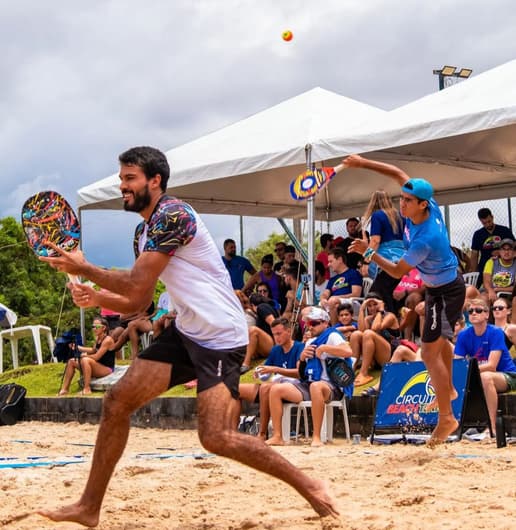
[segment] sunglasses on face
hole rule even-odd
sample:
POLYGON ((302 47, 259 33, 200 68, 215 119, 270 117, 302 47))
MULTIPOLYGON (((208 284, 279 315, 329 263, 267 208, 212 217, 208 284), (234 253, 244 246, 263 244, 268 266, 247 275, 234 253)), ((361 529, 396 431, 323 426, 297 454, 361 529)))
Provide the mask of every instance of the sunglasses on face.
POLYGON ((502 311, 506 309, 508 309, 504 306, 493 306, 493 311, 502 311))
POLYGON ((263 294, 268 294, 268 291, 265 289, 258 289, 257 292, 263 294))
POLYGON ((93 324, 92 327, 94 329, 99 329, 105 327, 101 324, 102 325, 94 324, 93 324))
POLYGON ((484 312, 488 312, 485 309, 481 308, 472 308, 468 309, 468 314, 472 315, 473 313, 480 314, 484 312))
POLYGON ((311 327, 315 327, 321 324, 323 322, 319 320, 309 320, 308 322, 307 320, 307 325, 311 327))

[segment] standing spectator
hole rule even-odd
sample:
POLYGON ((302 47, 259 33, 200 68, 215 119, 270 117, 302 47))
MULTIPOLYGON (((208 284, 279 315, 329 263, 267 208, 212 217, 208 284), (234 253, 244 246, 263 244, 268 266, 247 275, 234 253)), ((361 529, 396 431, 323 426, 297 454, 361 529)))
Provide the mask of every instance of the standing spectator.
POLYGON ((224 248, 224 256, 221 257, 230 275, 232 285, 234 290, 242 290, 244 285, 244 273, 247 272, 251 275, 255 274, 256 270, 248 259, 244 257, 236 255, 236 244, 234 240, 230 239, 226 239, 223 244, 224 248))
POLYGON ((346 254, 348 267, 352 269, 359 269, 362 263, 362 257, 359 253, 353 252, 348 253, 348 249, 352 242, 357 238, 364 239, 369 237, 368 233, 362 230, 359 219, 355 217, 347 219, 346 228, 349 236, 343 239, 339 237, 339 241, 335 240, 335 246, 341 247, 346 254))
POLYGON ((483 227, 474 232, 472 240, 471 249, 470 267, 472 272, 479 271, 479 278, 477 282, 477 287, 481 286, 483 280, 482 276, 486 262, 490 258, 502 239, 510 238, 514 242, 515 238, 510 229, 502 225, 495 225, 492 213, 489 208, 482 208, 478 210, 477 215, 483 227))
POLYGON ((492 303, 499 295, 499 293, 509 293, 509 298, 515 285, 516 275, 516 260, 514 254, 514 240, 507 238, 501 241, 498 246, 499 252, 498 257, 489 258, 486 263, 483 270, 483 283, 488 303, 492 303))
POLYGON ((320 305, 330 313, 332 323, 337 323, 337 309, 340 304, 344 302, 346 298, 355 297, 360 297, 362 292, 362 277, 356 269, 349 268, 347 264, 347 257, 342 248, 337 247, 329 250, 329 263, 331 270, 336 274, 330 278, 324 292, 321 294, 320 305))
POLYGON ((243 290, 248 296, 252 293, 256 286, 262 283, 266 283, 268 285, 270 293, 268 296, 272 299, 279 303, 282 296, 282 277, 273 270, 273 258, 272 254, 267 254, 262 257, 260 270, 250 277, 245 284, 243 290))
POLYGON ((328 262, 328 251, 332 248, 333 242, 333 235, 328 233, 320 235, 320 242, 322 250, 321 250, 316 257, 316 260, 321 262, 325 269, 325 279, 330 279, 330 274, 328 262))
POLYGON ((304 264, 300 262, 296 259, 296 252, 295 247, 291 245, 286 245, 285 250, 283 264, 280 274, 284 274, 287 269, 292 268, 297 268, 299 276, 306 273, 306 268, 304 264))
POLYGON ((274 252, 278 261, 274 263, 273 269, 276 273, 280 274, 281 271, 284 263, 284 258, 286 246, 287 245, 283 242, 277 242, 275 245, 274 252))
MULTIPOLYGON (((370 237, 369 246, 375 250, 379 255, 396 264, 404 253, 403 236, 403 230, 404 224, 399 212, 395 209, 389 196, 384 190, 377 190, 372 195, 364 215, 364 226, 370 225, 370 237)), ((395 303, 393 297, 393 291, 401 280, 391 276, 380 268, 373 262, 368 265, 368 276, 374 280, 370 290, 377 292, 385 304, 387 311, 396 312, 395 303)))
POLYGON ((465 329, 458 334, 454 352, 457 357, 474 358, 478 361, 482 384, 487 404, 492 432, 496 430, 495 423, 498 404, 498 393, 516 390, 516 365, 512 359, 505 343, 503 330, 488 323, 489 313, 489 306, 482 298, 471 300, 468 310, 471 326, 465 329))
POLYGON ((439 409, 438 422, 427 445, 431 448, 446 441, 449 435, 458 428, 458 423, 453 414, 451 402, 457 394, 452 382, 453 350, 448 340, 452 338, 455 324, 461 317, 465 296, 465 286, 462 277, 457 270, 458 264, 456 256, 451 249, 445 224, 438 205, 433 198, 433 187, 428 181, 418 178, 411 179, 404 171, 393 165, 366 159, 356 155, 352 155, 344 160, 346 166, 373 170, 399 183, 401 187, 400 202, 400 212, 405 218, 404 242, 407 250, 398 263, 394 263, 380 256, 364 240, 356 239, 350 247, 350 251, 359 251, 365 259, 371 260, 393 277, 401 277, 413 268, 417 268, 426 286, 425 297, 425 322, 422 337, 422 358, 432 380, 439 409))

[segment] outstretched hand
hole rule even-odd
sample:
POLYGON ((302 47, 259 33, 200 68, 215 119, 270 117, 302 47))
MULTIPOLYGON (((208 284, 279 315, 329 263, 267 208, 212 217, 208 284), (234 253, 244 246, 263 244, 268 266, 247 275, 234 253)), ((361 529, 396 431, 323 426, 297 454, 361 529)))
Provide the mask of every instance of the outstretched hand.
POLYGON ((46 241, 45 245, 56 251, 58 255, 51 257, 39 256, 38 260, 46 262, 52 267, 59 271, 74 275, 81 275, 87 262, 82 252, 78 250, 72 251, 65 251, 50 241, 46 241))
POLYGON ((352 154, 342 160, 342 163, 345 167, 350 168, 358 168, 363 167, 363 164, 365 159, 359 155, 357 154, 352 154))

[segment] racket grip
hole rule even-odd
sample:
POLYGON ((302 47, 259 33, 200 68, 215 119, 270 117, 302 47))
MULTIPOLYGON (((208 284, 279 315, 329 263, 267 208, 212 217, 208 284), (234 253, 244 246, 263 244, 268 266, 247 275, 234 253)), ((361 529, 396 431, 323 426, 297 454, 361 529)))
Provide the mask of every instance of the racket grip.
POLYGON ((79 277, 75 275, 69 274, 67 272, 67 275, 71 283, 80 283, 79 277))

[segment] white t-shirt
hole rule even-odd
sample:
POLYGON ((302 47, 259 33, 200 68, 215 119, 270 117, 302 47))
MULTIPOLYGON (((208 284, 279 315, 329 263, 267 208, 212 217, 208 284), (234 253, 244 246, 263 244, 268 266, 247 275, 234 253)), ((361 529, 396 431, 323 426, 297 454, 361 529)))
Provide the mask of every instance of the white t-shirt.
POLYGON ((147 224, 143 222, 138 225, 135 234, 135 253, 158 251, 170 255, 170 260, 159 278, 165 283, 171 304, 177 312, 176 325, 181 332, 195 342, 205 347, 218 350, 245 346, 248 341, 248 331, 242 307, 232 288, 230 277, 213 240, 201 219, 191 206, 173 197, 162 196, 147 224))

